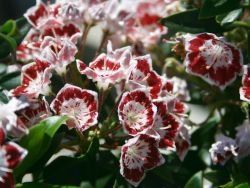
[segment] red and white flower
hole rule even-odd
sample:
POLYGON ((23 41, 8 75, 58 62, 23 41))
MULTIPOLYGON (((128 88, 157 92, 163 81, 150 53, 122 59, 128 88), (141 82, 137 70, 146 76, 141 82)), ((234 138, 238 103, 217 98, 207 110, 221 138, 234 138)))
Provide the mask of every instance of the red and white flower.
POLYGON ((87 7, 87 5, 84 1, 80 0, 66 1, 68 0, 57 0, 56 3, 60 5, 58 9, 58 16, 65 22, 63 23, 71 22, 75 23, 80 24, 84 23, 84 14, 87 7))
POLYGON ((135 137, 129 140, 128 140, 126 144, 122 146, 121 152, 120 165, 120 172, 123 177, 130 183, 134 186, 138 186, 145 176, 145 171, 152 169, 163 164, 165 161, 158 149, 158 140, 157 140, 153 137, 148 136, 148 135, 143 134, 135 137))
POLYGON ((216 143, 212 144, 212 146, 209 151, 211 155, 212 160, 214 164, 219 164, 223 165, 230 159, 237 156, 238 154, 238 147, 236 144, 235 140, 234 140, 231 138, 221 134, 216 136, 216 143))
POLYGON ((222 89, 231 84, 242 71, 243 58, 240 50, 236 48, 236 47, 229 43, 224 41, 224 39, 213 34, 207 33, 203 33, 195 35, 188 34, 184 36, 184 41, 185 49, 187 53, 185 59, 186 71, 191 74, 196 75, 200 77, 212 85, 215 85, 222 89))
POLYGON ((166 103, 162 102, 154 102, 154 104, 157 108, 157 112, 155 118, 154 126, 153 128, 160 136, 159 148, 175 148, 175 138, 178 132, 180 125, 180 119, 174 115, 170 113, 168 113, 168 108, 166 103))
POLYGON ((17 48, 16 55, 17 53, 17 60, 21 61, 22 62, 30 62, 37 58, 40 53, 40 47, 41 43, 40 36, 40 32, 34 29, 31 29, 26 36, 22 42, 17 48))
POLYGON ((27 154, 27 151, 16 144, 12 142, 4 142, 5 138, 4 132, 2 131, 0 131, 1 138, 0 141, 1 141, 0 146, 0 187, 3 188, 14 188, 15 186, 14 179, 12 173, 13 169, 17 167, 27 154))
POLYGON ((177 99, 173 99, 171 103, 170 101, 170 105, 167 107, 169 108, 169 112, 171 112, 177 116, 182 117, 186 117, 186 113, 188 112, 188 106, 184 103, 180 101, 180 100, 176 98, 177 99), (169 107, 172 106, 173 103, 173 108, 171 108, 169 107), (172 109, 172 111, 170 110, 172 109))
POLYGON ((164 75, 162 76, 163 84, 162 91, 161 95, 164 96, 170 94, 171 94, 177 97, 179 100, 184 101, 188 101, 190 100, 190 96, 189 91, 187 87, 187 82, 184 80, 177 77, 173 77, 170 79, 166 78, 166 75, 164 75))
POLYGON ((21 86, 19 86, 13 90, 12 89, 12 94, 15 96, 25 95, 29 98, 37 98, 40 94, 44 95, 48 95, 51 91, 49 85, 51 81, 50 80, 52 74, 51 72, 52 68, 50 65, 50 63, 36 59, 34 63, 30 63, 22 67, 21 78, 21 86))
POLYGON ((29 104, 25 101, 21 99, 13 98, 6 104, 0 103, 0 128, 5 130, 4 131, 7 133, 9 133, 13 136, 18 136, 20 135, 16 135, 15 132, 27 133, 28 132, 26 128, 20 127, 18 123, 18 118, 16 112, 27 107, 29 104))
POLYGON ((45 29, 41 32, 41 38, 43 39, 47 36, 53 37, 55 38, 68 39, 75 44, 77 43, 78 38, 82 37, 81 36, 81 29, 79 27, 72 23, 67 23, 69 24, 60 25, 62 26, 57 26, 49 27, 45 29))
POLYGON ((245 65, 244 67, 244 71, 242 79, 242 84, 243 86, 241 87, 239 93, 240 91, 240 99, 247 102, 250 102, 250 66, 245 65))
POLYGON ((181 126, 179 130, 175 139, 175 142, 176 152, 181 161, 183 161, 191 145, 189 130, 189 129, 185 124, 181 126))
POLYGON ((87 4, 88 8, 86 10, 84 14, 84 18, 85 24, 90 25, 94 25, 98 23, 99 22, 103 21, 105 19, 106 15, 107 13, 109 13, 104 10, 109 6, 110 2, 111 1, 105 1, 100 0, 102 1, 91 1, 87 4))
POLYGON ((166 11, 165 12, 166 3, 163 1, 155 1, 153 2, 140 2, 137 6, 136 12, 134 17, 132 17, 125 22, 125 34, 128 38, 130 40, 134 43, 141 42, 143 43, 145 47, 149 47, 156 44, 159 40, 161 36, 167 33, 167 28, 159 24, 158 22, 163 16, 166 11))
MULTIPOLYGON (((6 137, 6 132, 2 126, 2 125, 0 125, 0 143, 4 143, 5 140, 5 137, 6 137)), ((2 121, 2 120, 1 120, 2 121)), ((1 124, 2 124, 2 123, 1 124)))
POLYGON ((176 96, 168 94, 165 93, 164 96, 160 96, 159 98, 154 100, 155 102, 164 101, 165 104, 166 102, 168 113, 171 113, 180 118, 184 118, 188 115, 185 114, 188 112, 188 106, 184 103, 179 100, 176 96))
POLYGON ((167 33, 167 29, 163 26, 157 24, 143 25, 143 24, 139 22, 139 25, 138 22, 135 20, 130 20, 125 23, 126 28, 125 33, 130 41, 133 43, 135 43, 142 42, 146 48, 148 48, 155 44, 159 41, 161 36, 167 33))
POLYGON ((152 102, 147 92, 146 92, 142 90, 135 90, 133 91, 124 93, 118 107, 118 113, 119 119, 125 131, 129 134, 133 136, 140 134, 145 133, 150 129, 152 129, 154 123, 154 119, 156 114, 157 109, 155 105, 152 102))
POLYGON ((78 39, 81 35, 80 30, 75 24, 65 24, 67 25, 49 27, 47 28, 42 31, 34 30, 36 29, 31 29, 23 41, 17 48, 17 60, 24 62, 30 62, 37 58, 41 57, 41 52, 44 47, 41 47, 41 45, 45 39, 43 39, 47 36, 58 38, 60 38, 64 40, 69 40, 75 44, 76 44, 78 39))
POLYGON ((39 30, 42 30, 46 28, 55 26, 62 25, 62 20, 58 19, 57 16, 58 12, 58 8, 59 8, 57 4, 55 4, 52 6, 44 4, 41 0, 37 0, 36 3, 36 5, 27 10, 27 11, 24 15, 30 24, 34 27, 39 30))
POLYGON ((131 90, 133 90, 137 88, 143 88, 148 89, 152 98, 157 98, 161 90, 162 85, 162 81, 160 76, 154 71, 153 72, 152 64, 152 60, 149 54, 144 56, 140 56, 133 59, 135 62, 135 64, 132 69, 127 81, 127 87, 131 90))
POLYGON ((75 60, 75 55, 78 51, 76 46, 71 40, 64 38, 55 38, 47 36, 48 37, 45 37, 43 42, 41 45, 42 50, 39 59, 49 62, 59 75, 61 75, 66 73, 66 67, 75 60))
POLYGON ((84 74, 90 79, 97 83, 98 88, 105 90, 111 85, 113 85, 118 82, 119 82, 123 79, 125 79, 127 71, 128 71, 131 59, 131 54, 130 47, 126 47, 118 49, 117 49, 113 51, 111 42, 109 42, 107 48, 107 54, 102 53, 92 62, 88 66, 79 60, 77 60, 77 67, 81 74, 84 74))
POLYGON ((25 126, 25 128, 29 128, 35 125, 41 121, 42 120, 52 115, 52 114, 50 111, 49 105, 45 99, 44 97, 41 101, 41 99, 33 100, 29 102, 29 106, 25 108, 18 111, 17 112, 18 117, 20 124, 20 126, 25 126))
MULTIPOLYGON (((109 0, 111 1, 106 1, 105 7, 103 9, 103 19, 101 23, 100 24, 103 30, 111 35, 118 35, 120 41, 123 36, 124 36, 123 31, 124 33, 124 25, 126 21, 134 15, 131 10, 131 7, 124 7, 123 3, 121 1, 117 0, 109 0)), ((131 6, 133 6, 137 3, 135 3, 131 6)))
POLYGON ((66 115, 70 117, 70 120, 66 121, 69 128, 75 128, 81 131, 84 131, 89 128, 97 124, 98 110, 98 97, 96 92, 90 90, 82 89, 78 87, 68 84, 66 84, 58 93, 56 97, 51 104, 51 108, 56 114, 61 115, 66 115))

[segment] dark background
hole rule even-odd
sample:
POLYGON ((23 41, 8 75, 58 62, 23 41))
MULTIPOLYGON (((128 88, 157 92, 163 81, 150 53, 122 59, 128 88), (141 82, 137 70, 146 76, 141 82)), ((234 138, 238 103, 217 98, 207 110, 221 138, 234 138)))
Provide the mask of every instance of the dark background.
POLYGON ((0 24, 4 23, 6 20, 11 19, 16 19, 20 17, 25 13, 28 8, 36 4, 36 0, 0 0, 0 24))

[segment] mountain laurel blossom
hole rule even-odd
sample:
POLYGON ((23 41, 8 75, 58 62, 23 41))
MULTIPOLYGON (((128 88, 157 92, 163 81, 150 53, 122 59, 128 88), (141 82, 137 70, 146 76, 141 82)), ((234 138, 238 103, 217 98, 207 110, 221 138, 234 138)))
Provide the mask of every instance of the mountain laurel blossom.
POLYGON ((185 62, 186 70, 189 73, 200 77, 212 85, 218 86, 222 90, 233 82, 239 74, 241 74, 243 66, 243 57, 241 51, 231 44, 227 42, 222 38, 210 33, 204 33, 195 35, 188 34, 184 36, 184 44, 186 52, 186 56, 184 62, 185 62))
POLYGON ((84 131, 93 126, 97 124, 98 110, 98 106, 97 93, 93 91, 89 90, 82 89, 78 87, 68 84, 66 84, 58 93, 56 97, 52 102, 51 104, 51 108, 56 114, 61 115, 66 115, 70 118, 67 122, 68 127, 71 128, 75 128, 81 131, 84 131))

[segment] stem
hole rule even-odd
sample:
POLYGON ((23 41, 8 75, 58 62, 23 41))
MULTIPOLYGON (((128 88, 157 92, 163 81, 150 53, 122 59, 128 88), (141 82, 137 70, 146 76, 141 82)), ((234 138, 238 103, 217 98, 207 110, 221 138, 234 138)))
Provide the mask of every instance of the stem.
POLYGON ((108 94, 108 91, 111 89, 105 89, 107 90, 100 89, 99 102, 99 111, 100 111, 103 104, 108 94))
POLYGON ((132 137, 128 135, 122 135, 120 136, 114 136, 113 139, 116 140, 126 140, 132 137))
POLYGON ((83 153, 83 150, 85 142, 85 138, 83 134, 82 135, 82 131, 81 133, 77 128, 76 131, 78 135, 80 140, 80 145, 79 143, 80 147, 81 148, 79 148, 81 153, 83 153))
POLYGON ((84 27, 84 29, 80 42, 79 50, 77 56, 80 60, 81 59, 84 53, 86 41, 87 41, 87 37, 90 30, 92 26, 91 24, 85 24, 84 27))
POLYGON ((110 149, 115 149, 119 146, 113 145, 103 144, 99 146, 105 148, 110 149))
POLYGON ((103 104, 103 99, 104 101, 103 97, 104 99, 104 90, 102 89, 100 89, 99 100, 98 99, 99 104, 99 108, 98 111, 100 112, 102 104, 103 104))
POLYGON ((99 54, 100 54, 101 51, 104 46, 104 45, 106 42, 108 38, 109 34, 109 32, 105 30, 103 30, 103 33, 101 42, 96 52, 95 57, 99 54))
POLYGON ((113 107, 110 113, 107 117, 107 121, 109 122, 113 114, 118 107, 118 106, 123 95, 124 91, 122 92, 121 93, 116 103, 113 107))
POLYGON ((63 73, 61 77, 62 77, 63 82, 66 84, 67 82, 67 73, 63 73))
POLYGON ((236 27, 243 27, 249 29, 250 29, 250 24, 246 22, 242 21, 236 21, 232 23, 231 26, 236 27))
POLYGON ((117 125, 110 129, 100 134, 102 135, 99 136, 104 137, 105 137, 111 133, 118 130, 122 127, 120 124, 117 124, 117 125))

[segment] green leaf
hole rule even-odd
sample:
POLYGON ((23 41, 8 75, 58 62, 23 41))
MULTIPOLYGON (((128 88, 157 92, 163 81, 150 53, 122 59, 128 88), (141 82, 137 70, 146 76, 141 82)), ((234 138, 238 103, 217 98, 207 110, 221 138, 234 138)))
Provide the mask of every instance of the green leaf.
POLYGON ((234 187, 237 188, 250 188, 250 184, 248 183, 244 183, 240 184, 234 187))
POLYGON ((0 40, 6 42, 10 48, 11 51, 15 51, 15 50, 17 46, 16 41, 11 37, 7 35, 0 33, 0 40))
POLYGON ((14 37, 17 43, 19 44, 21 43, 23 39, 27 34, 30 30, 31 26, 30 25, 27 21, 26 18, 22 17, 16 20, 17 31, 15 36, 14 37))
POLYGON ((238 162, 237 168, 239 169, 239 173, 236 173, 236 175, 238 175, 233 177, 235 181, 240 182, 242 182, 242 180, 247 181, 249 181, 250 183, 250 175, 249 177, 250 171, 250 156, 246 156, 248 157, 241 158, 238 162))
POLYGON ((112 187, 113 182, 116 174, 119 174, 119 163, 116 157, 109 151, 98 151, 99 149, 98 145, 99 145, 97 137, 94 141, 89 147, 88 152, 84 155, 78 157, 62 156, 57 158, 46 167, 44 171, 44 177, 43 175, 44 182, 51 184, 57 184, 62 185, 66 184, 79 186, 81 184, 82 187, 89 187, 89 184, 93 185, 93 187, 100 188, 112 187), (64 176, 66 178, 60 178, 64 176), (82 185, 84 181, 84 186, 82 185))
POLYGON ((216 16, 216 21, 222 25, 222 26, 233 22, 239 18, 242 14, 243 13, 243 9, 238 9, 234 10, 230 12, 227 14, 220 15, 216 16))
POLYGON ((211 147, 211 145, 214 141, 214 136, 216 132, 218 123, 219 123, 219 118, 215 117, 213 117, 203 124, 196 130, 194 132, 191 137, 191 141, 192 145, 196 145, 200 147, 209 148, 211 147), (202 143, 201 141, 202 139, 202 143))
MULTIPOLYGON (((94 138, 89 147, 85 155, 78 157, 61 156, 56 159, 45 168, 44 173, 44 180, 46 183, 55 184, 62 184, 79 185, 83 181, 89 181, 93 184, 97 178, 99 171, 103 168, 102 165, 104 166, 104 162, 97 167, 96 156, 97 151, 98 153, 99 147, 99 142, 98 138, 94 138), (61 177, 65 177, 66 178, 61 178, 61 177)), ((108 176, 107 172, 105 175, 108 176)), ((108 162, 108 160, 105 161, 108 162)))
POLYGON ((20 83, 20 73, 18 70, 17 72, 13 72, 8 74, 6 74, 0 78, 0 86, 4 89, 10 90, 20 85, 21 81, 20 83))
POLYGON ((9 36, 13 36, 15 34, 17 27, 16 22, 13 20, 9 20, 3 24, 0 28, 0 32, 4 34, 9 36))
POLYGON ((242 6, 247 8, 250 9, 250 0, 243 0, 242 5, 242 6))
POLYGON ((8 101, 9 101, 7 96, 1 91, 0 94, 0 101, 3 103, 8 103, 8 101))
POLYGON ((228 105, 224 107, 225 113, 222 118, 222 124, 224 133, 226 132, 230 133, 229 136, 234 137, 235 133, 236 132, 235 127, 242 124, 247 116, 245 114, 241 108, 241 106, 232 105, 228 105), (236 117, 238 118, 235 118, 236 117))
POLYGON ((168 36, 172 36, 176 34, 176 32, 182 32, 195 33, 208 32, 219 33, 224 31, 224 30, 214 19, 210 19, 200 20, 199 17, 199 10, 197 9, 192 9, 194 10, 190 10, 176 14, 173 15, 162 19, 161 23, 167 27, 169 31, 167 35, 168 36))
POLYGON ((198 172, 191 177, 187 183, 184 188, 203 188, 202 181, 202 172, 200 171, 198 172))
POLYGON ((0 58, 3 58, 7 56, 12 52, 15 57, 15 52, 17 45, 16 41, 11 37, 7 35, 0 33, 0 58))
POLYGON ((226 13, 239 8, 240 6, 240 1, 238 0, 205 0, 203 7, 201 8, 199 17, 203 19, 204 18, 210 18, 221 14, 226 13))
POLYGON ((0 64, 0 76, 6 73, 7 67, 8 66, 4 64, 0 64))
POLYGON ((208 180, 213 183, 214 186, 218 186, 226 183, 230 180, 230 177, 226 169, 224 168, 216 170, 215 170, 204 173, 204 178, 208 180))
POLYGON ((24 17, 21 18, 15 21, 13 20, 9 20, 1 26, 0 27, 0 59, 7 57, 10 53, 13 53, 13 57, 15 58, 15 54, 16 46, 21 43, 23 39, 26 35, 30 29, 30 26, 27 21, 24 17))
POLYGON ((211 164, 211 156, 208 150, 206 149, 200 149, 198 152, 198 154, 200 158, 204 163, 205 164, 208 166, 212 165, 211 164))
POLYGON ((31 182, 33 183, 28 183, 20 184, 16 185, 16 188, 77 188, 79 187, 71 186, 65 186, 67 185, 62 186, 56 185, 52 185, 41 183, 35 183, 31 182))
POLYGON ((54 154, 58 152, 58 147, 61 143, 61 142, 65 135, 65 132, 67 132, 67 127, 65 126, 59 129, 55 135, 52 140, 49 148, 43 156, 39 160, 39 161, 34 164, 29 170, 30 174, 31 172, 33 176, 33 179, 37 179, 41 178, 42 175, 45 167, 48 162, 54 154))
POLYGON ((235 188, 235 187, 232 181, 229 182, 224 185, 221 185, 220 188, 235 188))
POLYGON ((48 118, 47 119, 34 126, 30 129, 30 133, 26 136, 22 138, 19 145, 28 150, 28 154, 21 164, 15 169, 14 174, 17 177, 19 177, 26 173, 47 151, 50 146, 52 140, 54 136, 62 124, 66 121, 67 117, 65 116, 59 117, 61 116, 56 116, 48 118))

